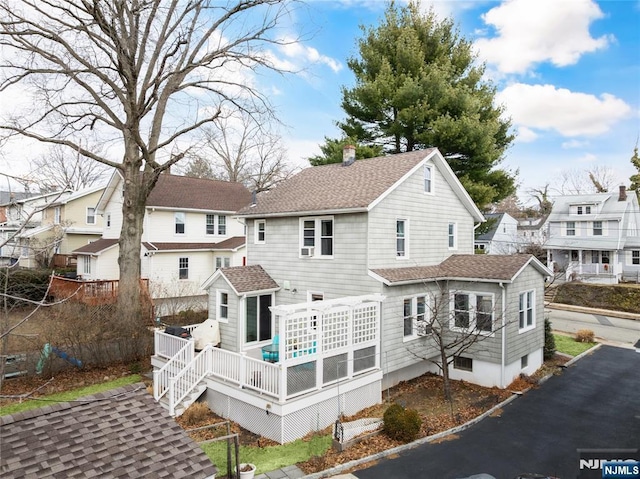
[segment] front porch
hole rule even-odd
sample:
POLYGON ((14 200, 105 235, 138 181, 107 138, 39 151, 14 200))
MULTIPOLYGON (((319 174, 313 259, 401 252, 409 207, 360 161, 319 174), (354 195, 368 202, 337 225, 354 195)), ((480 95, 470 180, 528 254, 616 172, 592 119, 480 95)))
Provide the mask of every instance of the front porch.
POLYGON ((564 270, 564 281, 571 281, 580 280, 586 282, 590 282, 604 284, 617 284, 621 279, 623 268, 617 251, 604 251, 592 250, 575 249, 571 250, 548 250, 548 265, 553 271, 564 270))
POLYGON ((380 336, 380 315, 381 295, 368 295, 292 305, 271 307, 280 341, 273 348, 278 362, 263 361, 262 345, 238 353, 209 345, 197 352, 194 341, 167 334, 159 330, 155 330, 155 354, 151 361, 154 367, 154 397, 165 402, 171 415, 178 415, 205 390, 208 403, 212 410, 223 417, 236 421, 249 430, 280 442, 287 442, 328 426, 343 414, 353 414, 366 407, 379 403, 381 399, 380 336))

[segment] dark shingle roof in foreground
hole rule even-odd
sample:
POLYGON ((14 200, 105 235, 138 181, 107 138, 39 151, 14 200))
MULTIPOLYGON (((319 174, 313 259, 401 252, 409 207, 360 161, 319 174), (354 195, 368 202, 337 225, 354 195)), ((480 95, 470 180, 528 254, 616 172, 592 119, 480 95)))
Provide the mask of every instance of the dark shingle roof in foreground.
POLYGON ((421 266, 397 268, 375 269, 371 271, 389 285, 425 281, 432 281, 442 279, 459 280, 512 281, 527 264, 533 261, 540 270, 545 272, 544 266, 530 254, 515 254, 513 255, 455 255, 451 256, 438 265, 430 266, 421 266))
POLYGON ((20 413, 0 417, 0 476, 4 478, 32 477, 81 478, 91 477, 110 478, 204 478, 212 476, 217 470, 199 446, 193 442, 160 405, 155 402, 142 382, 80 399, 76 401, 56 404, 20 413))

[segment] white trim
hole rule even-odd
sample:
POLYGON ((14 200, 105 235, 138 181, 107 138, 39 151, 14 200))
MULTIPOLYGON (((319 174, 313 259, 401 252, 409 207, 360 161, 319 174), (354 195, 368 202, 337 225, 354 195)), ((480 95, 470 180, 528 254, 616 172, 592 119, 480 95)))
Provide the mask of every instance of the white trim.
POLYGON ((457 332, 476 334, 484 336, 493 336, 495 333, 495 312, 496 308, 495 299, 495 293, 478 291, 455 290, 450 293, 449 302, 449 330, 457 332), (477 329, 477 297, 490 297, 491 301, 491 331, 477 329), (469 324, 467 328, 463 328, 455 326, 455 295, 459 294, 468 296, 468 307, 467 311, 469 324))
POLYGON ((457 222, 449 221, 447 229, 447 246, 449 250, 458 250, 458 233, 457 222), (451 237, 453 237, 453 245, 451 245, 451 237), (453 225, 453 232, 451 232, 451 228, 453 225))
POLYGON ((410 229, 410 220, 405 217, 397 217, 396 220, 395 248, 396 250, 396 260, 405 260, 410 259, 409 243, 410 229), (397 245, 398 239, 399 239, 397 231, 398 223, 403 221, 404 227, 403 236, 404 244, 404 248, 403 255, 399 255, 398 252, 399 251, 397 245))
POLYGON ((311 258, 318 259, 334 259, 336 244, 335 223, 335 219, 333 215, 329 215, 327 216, 305 216, 299 217, 299 258, 308 257, 302 255, 302 248, 313 248, 313 255, 308 256, 311 258), (332 227, 332 232, 331 236, 332 242, 331 255, 322 255, 322 221, 331 221, 332 227), (314 245, 304 245, 304 223, 309 221, 314 221, 314 245))
POLYGON ((229 323, 229 305, 230 295, 228 290, 220 289, 216 289, 216 319, 220 322, 225 323, 229 323), (227 301, 226 305, 227 309, 227 316, 225 317, 221 316, 221 295, 226 293, 227 297, 227 301))
POLYGON ((519 301, 518 308, 518 332, 519 334, 527 332, 536 329, 536 316, 537 312, 536 297, 536 289, 531 290, 523 291, 519 293, 518 297, 519 301), (527 319, 525 314, 524 322, 524 326, 520 327, 520 314, 529 310, 526 304, 524 309, 522 309, 521 303, 523 295, 527 295, 531 292, 531 298, 532 324, 528 326, 526 323, 527 319))
POLYGON ((423 190, 424 194, 430 195, 434 195, 435 171, 433 163, 430 164, 424 163, 423 172, 423 190), (427 169, 430 173, 429 178, 429 189, 427 192, 426 185, 426 180, 427 182, 426 173, 427 169))

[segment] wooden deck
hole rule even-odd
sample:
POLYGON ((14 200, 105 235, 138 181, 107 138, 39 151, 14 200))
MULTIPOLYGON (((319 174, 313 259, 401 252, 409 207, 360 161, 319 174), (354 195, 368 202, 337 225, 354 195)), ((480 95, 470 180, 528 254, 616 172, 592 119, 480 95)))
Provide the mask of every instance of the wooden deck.
MULTIPOLYGON (((68 298, 89 305, 94 306, 106 304, 114 304, 117 300, 119 280, 111 280, 86 281, 58 276, 54 276, 51 285, 50 294, 58 300, 68 298)), ((141 279, 140 284, 142 295, 142 300, 145 306, 152 303, 149 293, 148 283, 148 279, 141 279)))

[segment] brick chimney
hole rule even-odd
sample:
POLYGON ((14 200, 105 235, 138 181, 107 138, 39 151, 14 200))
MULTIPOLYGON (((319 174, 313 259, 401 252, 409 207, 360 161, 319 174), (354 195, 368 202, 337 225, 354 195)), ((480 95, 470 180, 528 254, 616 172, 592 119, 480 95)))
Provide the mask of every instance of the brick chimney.
POLYGON ((354 145, 345 145, 343 149, 343 159, 342 166, 346 167, 349 166, 355 162, 356 153, 356 149, 354 145))
POLYGON ((620 185, 619 188, 619 196, 618 201, 626 201, 627 199, 626 186, 624 185, 620 185))

